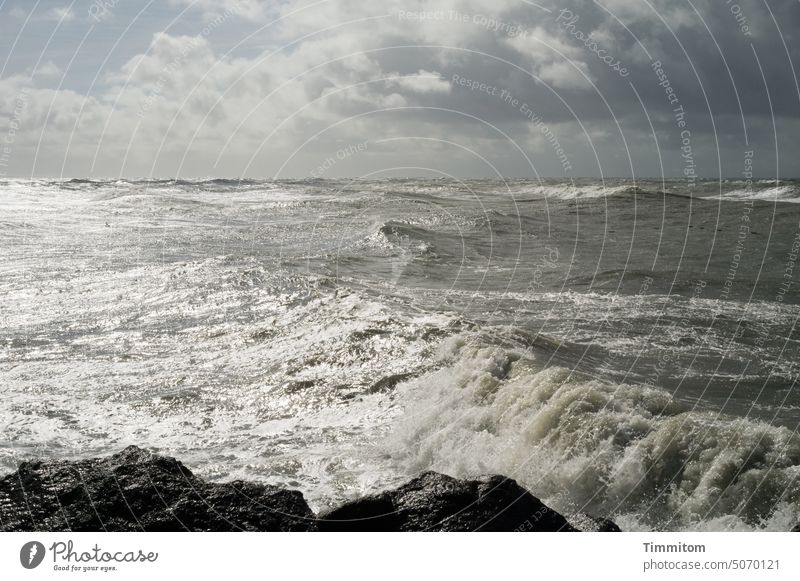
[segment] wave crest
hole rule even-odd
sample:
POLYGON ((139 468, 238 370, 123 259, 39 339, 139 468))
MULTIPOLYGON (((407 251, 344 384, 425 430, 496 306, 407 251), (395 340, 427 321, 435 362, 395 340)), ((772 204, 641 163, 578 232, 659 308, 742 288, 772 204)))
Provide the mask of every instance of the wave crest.
POLYGON ((732 529, 792 528, 785 519, 797 519, 800 496, 800 438, 790 430, 743 418, 733 418, 694 410, 676 401, 667 391, 639 385, 615 384, 589 379, 562 367, 546 367, 511 350, 470 344, 462 336, 448 341, 444 356, 450 362, 442 370, 411 382, 401 388, 410 403, 387 447, 411 472, 429 468, 460 476, 493 472, 509 474, 564 513, 588 512, 613 517, 630 529, 690 530, 703 528, 732 529))

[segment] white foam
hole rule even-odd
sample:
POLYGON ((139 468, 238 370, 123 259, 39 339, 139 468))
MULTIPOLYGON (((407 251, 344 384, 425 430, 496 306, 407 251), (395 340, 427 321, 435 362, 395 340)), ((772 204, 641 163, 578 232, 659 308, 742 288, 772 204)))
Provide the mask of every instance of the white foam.
POLYGON ((669 530, 761 528, 787 529, 785 524, 797 521, 800 496, 800 438, 788 430, 753 421, 691 411, 661 390, 633 385, 614 385, 580 377, 563 368, 541 369, 535 361, 523 359, 513 351, 467 344, 462 337, 448 343, 450 364, 442 370, 403 386, 402 395, 408 406, 386 445, 391 455, 404 465, 409 473, 431 468, 460 477, 499 472, 515 478, 557 509, 567 512, 586 512, 617 518, 628 530, 662 528, 669 530))
POLYGON ((781 202, 800 203, 800 194, 797 187, 792 185, 783 185, 781 186, 769 187, 761 189, 737 189, 726 192, 720 195, 708 196, 702 199, 708 199, 728 201, 753 200, 781 202))

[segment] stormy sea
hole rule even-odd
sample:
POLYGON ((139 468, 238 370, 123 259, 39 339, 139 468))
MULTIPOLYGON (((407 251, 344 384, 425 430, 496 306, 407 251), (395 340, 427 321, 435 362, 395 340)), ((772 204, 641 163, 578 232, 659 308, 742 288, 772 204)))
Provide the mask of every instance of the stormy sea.
POLYGON ((132 444, 180 458, 199 476, 219 482, 242 479, 296 488, 318 509, 396 485, 428 468, 460 478, 492 473, 510 476, 564 515, 586 512, 612 517, 624 530, 789 530, 800 517, 800 394, 795 387, 799 354, 800 182, 716 180, 466 180, 424 179, 259 181, 218 180, 0 180, 4 204, 0 224, 0 475, 12 473, 25 458, 78 459, 110 454, 132 444))

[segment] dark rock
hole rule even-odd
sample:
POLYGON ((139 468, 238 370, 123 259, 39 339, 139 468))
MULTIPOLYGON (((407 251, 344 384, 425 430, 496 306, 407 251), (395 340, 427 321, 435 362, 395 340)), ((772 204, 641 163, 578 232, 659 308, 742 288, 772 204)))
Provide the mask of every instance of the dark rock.
POLYGON ((584 513, 580 513, 570 517, 569 522, 576 528, 584 532, 622 532, 619 526, 613 521, 606 518, 592 516, 584 513))
POLYGON ((800 523, 799 523, 792 528, 790 532, 800 532, 800 523))
POLYGON ((155 455, 133 446, 111 457, 73 462, 64 461, 23 463, 15 473, 0 479, 0 531, 235 531, 299 531, 316 530, 315 518, 300 492, 239 481, 222 484, 208 483, 194 476, 183 464, 172 458, 155 455))
POLYGON ((610 520, 583 515, 572 516, 572 523, 537 499, 514 481, 501 476, 489 476, 476 480, 461 480, 428 471, 399 488, 353 501, 316 519, 300 493, 273 486, 239 481, 221 484, 209 483, 197 477, 176 459, 153 454, 133 446, 109 457, 77 461, 25 462, 15 473, 0 479, 0 531, 450 531, 620 531, 618 526, 610 520))
POLYGON ((576 531, 560 514, 545 505, 513 480, 498 476, 491 476, 476 480, 460 480, 434 472, 427 472, 399 488, 360 499, 320 516, 319 529, 323 531, 567 531, 576 531))

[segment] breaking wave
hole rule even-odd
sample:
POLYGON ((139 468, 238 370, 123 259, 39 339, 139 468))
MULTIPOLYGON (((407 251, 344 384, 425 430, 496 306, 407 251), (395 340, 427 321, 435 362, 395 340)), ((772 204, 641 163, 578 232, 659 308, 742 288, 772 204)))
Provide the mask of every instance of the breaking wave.
POLYGON ((470 342, 462 335, 446 341, 439 356, 447 363, 441 370, 403 385, 401 392, 408 405, 387 445, 388 452, 403 462, 409 473, 431 468, 461 477, 497 472, 514 477, 559 510, 569 513, 586 512, 612 517, 627 530, 753 530, 788 530, 798 518, 800 497, 800 437, 792 431, 745 418, 734 418, 696 410, 675 400, 667 391, 638 385, 609 383, 588 378, 562 367, 544 368, 541 363, 512 350, 470 342))

